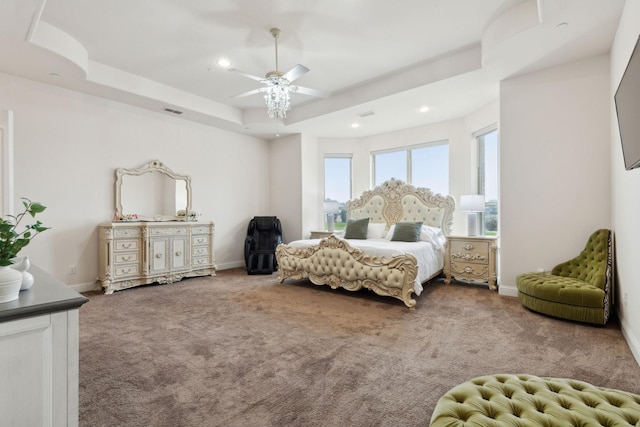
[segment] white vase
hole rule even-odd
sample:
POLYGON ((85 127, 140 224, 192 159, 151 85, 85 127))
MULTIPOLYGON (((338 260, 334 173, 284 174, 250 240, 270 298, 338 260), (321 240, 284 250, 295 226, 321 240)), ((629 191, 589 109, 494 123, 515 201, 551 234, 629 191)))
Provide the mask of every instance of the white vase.
POLYGON ((23 273, 8 266, 0 266, 0 303, 12 301, 18 299, 23 280, 23 273))
POLYGON ((22 273, 23 278, 22 283, 20 290, 27 290, 31 288, 34 282, 34 278, 32 274, 27 271, 30 267, 30 262, 29 258, 25 256, 26 257, 15 258, 14 263, 10 266, 14 269, 22 273))

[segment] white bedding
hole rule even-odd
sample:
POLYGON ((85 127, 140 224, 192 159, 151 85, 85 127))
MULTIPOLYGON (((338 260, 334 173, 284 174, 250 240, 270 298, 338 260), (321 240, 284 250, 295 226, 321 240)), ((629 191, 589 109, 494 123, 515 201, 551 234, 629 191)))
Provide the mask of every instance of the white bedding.
MULTIPOLYGON (((416 295, 420 295, 423 290, 422 283, 429 279, 435 274, 443 269, 444 263, 444 239, 435 241, 423 241, 413 242, 391 241, 384 238, 379 239, 368 239, 364 240, 356 239, 344 239, 353 247, 361 250, 370 255, 381 257, 389 257, 409 253, 416 257, 418 266, 418 271, 414 286, 414 291, 416 295)), ((288 245, 294 249, 306 248, 319 243, 321 239, 308 239, 290 242, 288 245)))

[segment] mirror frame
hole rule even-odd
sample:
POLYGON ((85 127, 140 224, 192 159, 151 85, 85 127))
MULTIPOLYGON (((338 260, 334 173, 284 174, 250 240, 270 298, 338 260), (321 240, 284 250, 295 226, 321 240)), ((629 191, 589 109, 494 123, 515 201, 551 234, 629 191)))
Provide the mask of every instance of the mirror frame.
POLYGON ((186 213, 184 217, 182 216, 154 215, 148 218, 137 218, 138 221, 146 221, 150 220, 157 221, 186 221, 189 217, 192 205, 191 196, 191 176, 178 174, 173 171, 162 162, 156 159, 137 168, 133 168, 129 169, 121 168, 116 169, 115 194, 115 206, 116 210, 115 217, 115 221, 127 221, 123 218, 124 214, 122 204, 122 192, 123 176, 139 176, 148 173, 161 173, 166 175, 175 180, 184 180, 186 184, 187 205, 185 209, 186 213))

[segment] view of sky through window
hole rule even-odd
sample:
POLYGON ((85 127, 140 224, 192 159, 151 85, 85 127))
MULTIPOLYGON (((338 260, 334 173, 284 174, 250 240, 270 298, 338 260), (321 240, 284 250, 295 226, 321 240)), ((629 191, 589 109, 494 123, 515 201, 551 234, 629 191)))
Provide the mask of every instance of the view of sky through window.
POLYGON ((344 203, 351 199, 351 157, 325 157, 325 200, 329 199, 344 203))

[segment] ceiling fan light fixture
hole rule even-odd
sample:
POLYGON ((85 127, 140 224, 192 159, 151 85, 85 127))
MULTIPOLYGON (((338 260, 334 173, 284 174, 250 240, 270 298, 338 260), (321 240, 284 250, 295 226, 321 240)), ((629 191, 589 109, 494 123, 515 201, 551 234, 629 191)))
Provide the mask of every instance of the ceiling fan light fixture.
POLYGON ((267 72, 264 77, 260 77, 239 71, 233 68, 227 70, 257 81, 266 86, 231 97, 234 98, 242 97, 262 93, 266 104, 269 118, 273 118, 282 119, 286 118, 286 113, 290 108, 290 93, 298 93, 311 96, 322 97, 329 97, 329 93, 301 86, 290 84, 309 71, 308 67, 298 64, 288 71, 284 72, 280 71, 278 65, 278 39, 280 35, 280 30, 276 28, 272 28, 270 32, 274 39, 275 45, 275 70, 267 72))
POLYGON ((285 82, 288 84, 274 84, 267 87, 264 96, 265 102, 267 106, 267 111, 269 118, 278 118, 282 119, 286 118, 286 113, 290 108, 290 100, 288 82, 285 82))

